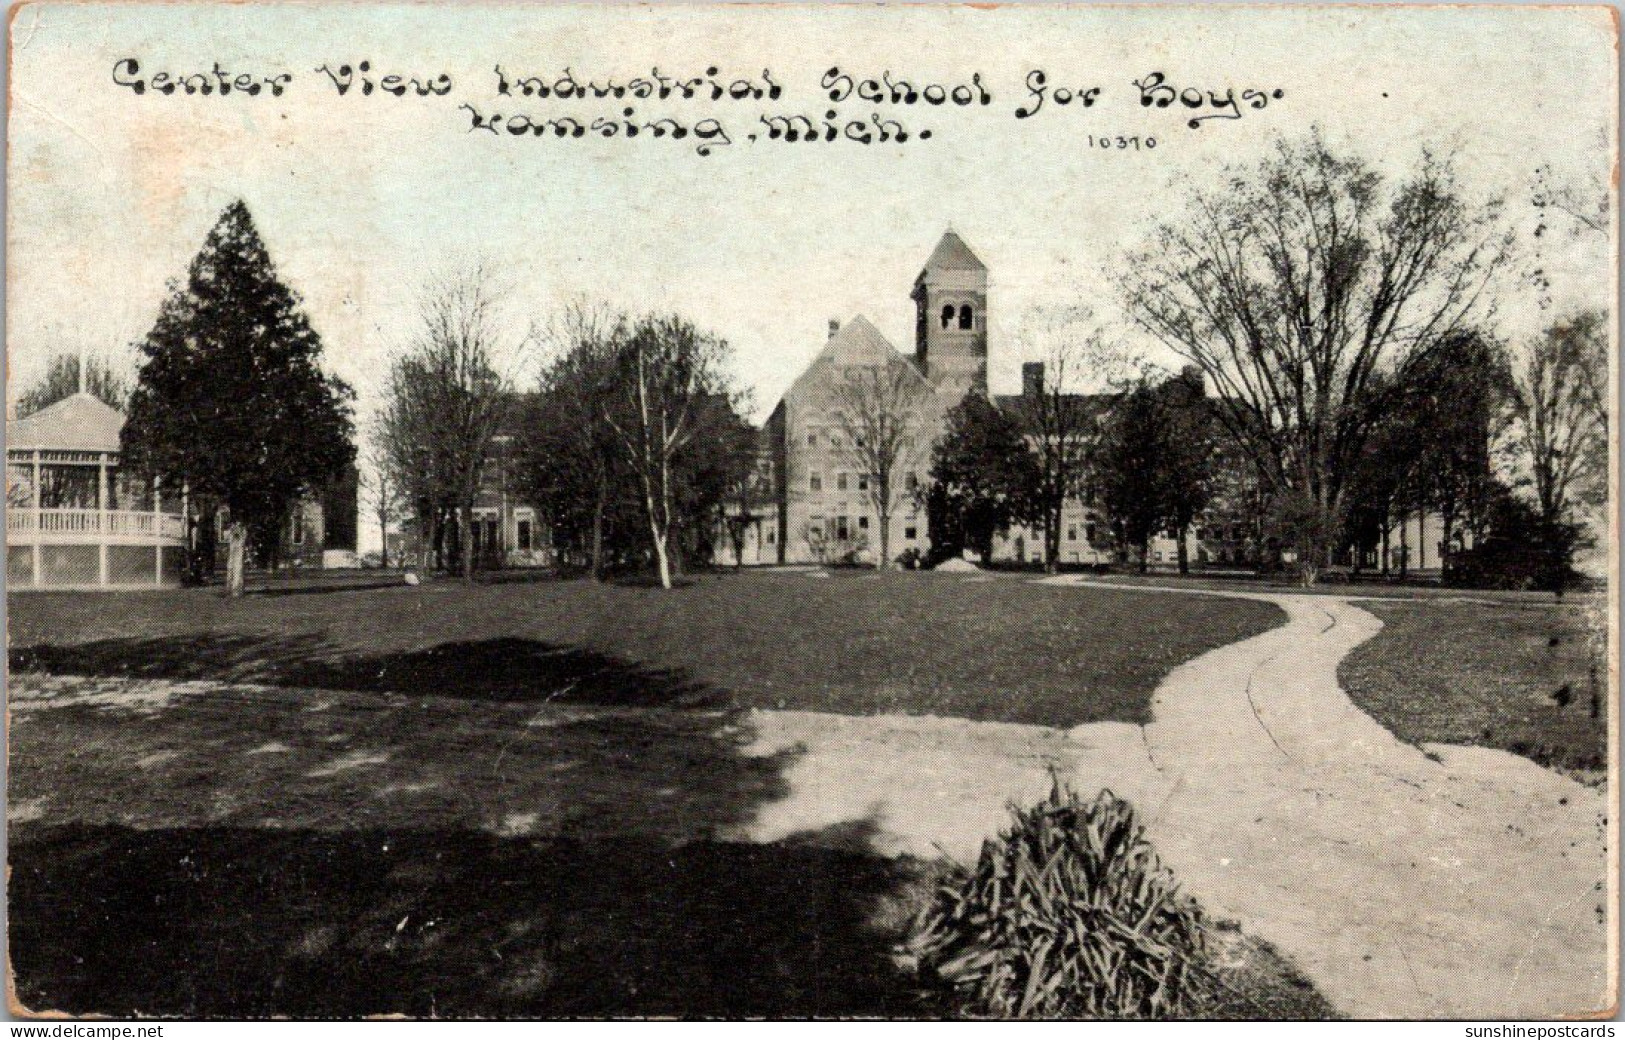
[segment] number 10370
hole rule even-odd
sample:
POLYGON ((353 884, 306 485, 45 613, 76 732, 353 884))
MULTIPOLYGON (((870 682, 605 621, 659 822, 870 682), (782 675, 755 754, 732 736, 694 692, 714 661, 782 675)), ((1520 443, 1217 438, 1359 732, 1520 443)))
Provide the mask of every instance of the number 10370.
POLYGON ((1099 136, 1091 134, 1087 136, 1087 147, 1104 150, 1153 150, 1158 144, 1156 137, 1126 136, 1099 136))

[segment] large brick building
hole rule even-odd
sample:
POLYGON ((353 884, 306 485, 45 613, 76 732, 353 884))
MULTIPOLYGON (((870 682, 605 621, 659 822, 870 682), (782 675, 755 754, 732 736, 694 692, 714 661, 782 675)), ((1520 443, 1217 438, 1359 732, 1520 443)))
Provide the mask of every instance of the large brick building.
MULTIPOLYGON (((889 543, 892 556, 928 552, 931 544, 926 515, 917 492, 928 481, 932 450, 948 412, 969 392, 988 394, 988 269, 963 240, 951 230, 944 234, 911 287, 916 315, 914 352, 905 356, 861 314, 843 325, 832 321, 825 346, 785 394, 764 425, 760 479, 745 527, 740 558, 746 564, 873 561, 880 545, 878 511, 860 451, 850 443, 850 426, 840 420, 841 386, 854 369, 905 363, 920 381, 908 448, 897 466, 889 543)), ((1106 561, 1111 554, 1105 521, 1087 500, 1068 501, 1062 517, 1061 562, 1078 564, 1106 561)), ((1040 531, 1015 528, 995 542, 995 558, 1016 561, 1041 558, 1043 542, 1040 531)), ((1018 409, 1025 395, 1044 393, 1044 365, 1030 362, 1023 369, 1023 394, 992 397, 1000 408, 1018 409)), ((718 562, 733 563, 733 545, 721 545, 718 562)), ((1172 558, 1174 542, 1161 539, 1154 549, 1172 558)), ((1105 398, 1090 398, 1091 406, 1106 407, 1105 398)))

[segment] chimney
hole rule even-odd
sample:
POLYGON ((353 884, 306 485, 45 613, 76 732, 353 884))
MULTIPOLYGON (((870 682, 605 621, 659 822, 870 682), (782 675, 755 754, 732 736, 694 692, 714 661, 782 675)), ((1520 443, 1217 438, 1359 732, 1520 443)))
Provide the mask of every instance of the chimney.
POLYGON ((840 325, 840 320, 832 318, 828 323, 828 332, 829 338, 833 339, 839 331, 840 325))
POLYGON ((1027 362, 1022 365, 1022 396, 1032 398, 1042 396, 1044 389, 1044 376, 1045 366, 1043 362, 1027 362))

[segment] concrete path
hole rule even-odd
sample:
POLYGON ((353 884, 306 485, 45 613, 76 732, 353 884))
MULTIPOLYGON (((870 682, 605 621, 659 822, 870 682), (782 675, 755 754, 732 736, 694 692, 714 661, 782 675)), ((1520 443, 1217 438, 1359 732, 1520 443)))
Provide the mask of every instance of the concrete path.
POLYGON ((1170 786, 1166 800, 1147 811, 1149 835, 1182 881, 1211 911, 1235 918, 1294 958, 1336 1007, 1358 1017, 1537 1018, 1594 1013, 1609 1006, 1609 923, 1599 909, 1607 906, 1606 796, 1518 756, 1488 749, 1405 745, 1353 705, 1337 682, 1338 662, 1382 627, 1373 615, 1339 598, 1303 595, 1256 595, 1284 608, 1290 621, 1268 633, 1210 652, 1177 669, 1158 687, 1146 739, 1153 762, 1170 786))
MULTIPOLYGON (((885 851, 972 859, 980 843, 1008 822, 1006 804, 1036 802, 1047 790, 1051 767, 1084 794, 1108 786, 1136 803, 1164 860, 1211 912, 1274 944, 1297 963, 1341 1013, 1360 1018, 1534 1018, 1593 1014, 1611 1004, 1606 792, 1578 784, 1518 756, 1480 748, 1405 745, 1352 704, 1336 682, 1337 665, 1349 651, 1381 629, 1377 618, 1340 598, 1139 587, 1146 594, 1239 596, 1277 603, 1289 616, 1285 626, 1201 656, 1173 671, 1155 693, 1151 725, 1096 724, 1070 730, 905 717, 854 718, 806 713, 754 713, 755 751, 801 750, 786 772, 791 794, 767 808, 741 836, 764 840, 861 820, 872 844, 885 851)), ((1103 583, 1066 575, 1043 581, 1086 588, 1103 583)))

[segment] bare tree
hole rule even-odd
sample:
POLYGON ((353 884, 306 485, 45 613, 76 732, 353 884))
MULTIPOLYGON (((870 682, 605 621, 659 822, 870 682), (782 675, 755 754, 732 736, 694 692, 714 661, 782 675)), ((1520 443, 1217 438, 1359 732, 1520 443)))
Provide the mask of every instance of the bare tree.
POLYGON ((508 418, 513 402, 510 379, 497 369, 503 335, 496 312, 496 292, 484 267, 475 266, 429 285, 420 304, 422 326, 414 343, 392 364, 382 424, 389 453, 398 473, 410 483, 419 509, 450 510, 456 516, 461 570, 465 581, 473 582, 473 512, 483 469, 490 458, 495 437, 508 418))
POLYGON ((893 354, 878 362, 846 366, 832 389, 833 416, 844 435, 842 451, 853 464, 878 517, 880 551, 877 566, 885 570, 892 565, 890 550, 891 519, 905 491, 902 475, 921 452, 922 408, 929 394, 929 386, 916 367, 901 356, 893 354))
POLYGON ((624 458, 636 475, 662 587, 672 587, 671 539, 678 512, 679 475, 676 471, 678 460, 705 426, 704 415, 707 403, 730 395, 721 369, 728 350, 725 341, 701 331, 682 318, 667 316, 640 318, 618 347, 615 381, 616 399, 604 402, 603 417, 619 441, 624 458))
POLYGON ((1554 525, 1566 521, 1576 498, 1593 499, 1606 493, 1607 457, 1606 404, 1594 379, 1597 356, 1606 349, 1606 324, 1600 312, 1587 312, 1576 319, 1558 323, 1529 345, 1513 383, 1518 437, 1526 454, 1540 516, 1545 525, 1554 525))
POLYGON ((17 398, 15 411, 18 418, 30 415, 77 392, 87 392, 120 411, 128 409, 132 387, 123 365, 116 363, 110 356, 90 354, 58 354, 51 359, 45 373, 17 398))
MULTIPOLYGON (((1539 235, 1550 226, 1545 218, 1549 212, 1568 218, 1570 234, 1608 237, 1611 219, 1611 192, 1601 162, 1593 162, 1581 175, 1562 177, 1546 163, 1535 169, 1532 185, 1531 201, 1540 216, 1539 235)), ((1607 126, 1597 126, 1593 134, 1594 150, 1587 154, 1600 158, 1606 156, 1613 150, 1607 126)))
POLYGON ((1019 400, 1019 418, 1038 469, 1031 508, 1043 534, 1045 570, 1051 574, 1059 570, 1062 521, 1065 502, 1082 492, 1089 455, 1098 434, 1098 411, 1079 387, 1085 379, 1107 386, 1118 386, 1131 378, 1137 367, 1118 345, 1109 340, 1088 307, 1070 307, 1058 309, 1035 309, 1026 316, 1019 331, 1023 355, 1043 359, 1044 382, 1019 400))
POLYGON ((388 537, 390 527, 402 519, 404 501, 401 487, 395 476, 385 435, 377 424, 372 431, 367 444, 362 450, 359 471, 359 481, 362 493, 380 528, 380 566, 387 569, 390 564, 388 537))
POLYGON ((1385 373, 1403 382, 1405 370, 1446 339, 1468 327, 1480 311, 1486 287, 1511 248, 1496 201, 1473 205, 1459 193, 1450 168, 1426 153, 1408 179, 1390 185, 1358 158, 1335 155, 1317 133, 1298 143, 1284 142, 1254 170, 1237 170, 1223 190, 1194 192, 1185 219, 1159 227, 1149 246, 1130 258, 1122 284, 1130 315, 1157 340, 1201 369, 1222 403, 1215 414, 1277 500, 1295 502, 1306 582, 1326 560, 1347 507, 1345 493, 1370 431, 1398 401, 1383 391, 1385 373))

